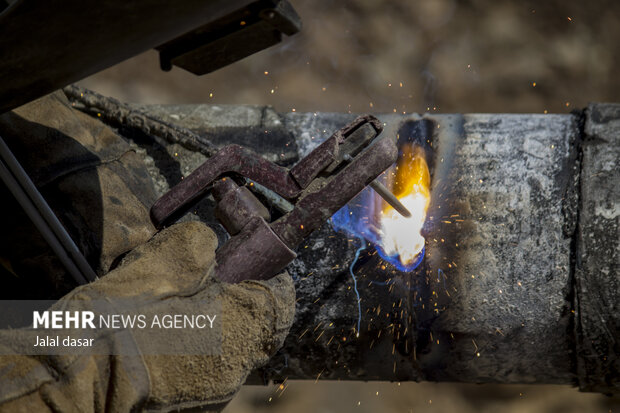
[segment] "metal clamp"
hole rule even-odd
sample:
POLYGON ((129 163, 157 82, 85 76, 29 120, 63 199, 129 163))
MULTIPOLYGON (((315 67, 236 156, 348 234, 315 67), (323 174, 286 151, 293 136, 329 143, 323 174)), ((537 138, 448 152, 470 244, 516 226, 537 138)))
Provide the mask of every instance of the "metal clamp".
POLYGON ((212 190, 217 203, 216 215, 232 236, 216 253, 216 276, 226 282, 237 282, 247 279, 268 279, 284 269, 297 255, 293 251, 302 240, 320 226, 397 160, 398 151, 394 139, 378 137, 383 128, 378 119, 368 114, 358 118, 335 133, 296 165, 289 170, 266 160, 248 149, 235 145, 224 147, 156 202, 151 209, 151 218, 156 227, 161 228, 212 190), (248 178, 271 190, 292 203, 295 207, 289 212, 271 222, 268 211, 252 193, 234 182, 242 177, 248 178))

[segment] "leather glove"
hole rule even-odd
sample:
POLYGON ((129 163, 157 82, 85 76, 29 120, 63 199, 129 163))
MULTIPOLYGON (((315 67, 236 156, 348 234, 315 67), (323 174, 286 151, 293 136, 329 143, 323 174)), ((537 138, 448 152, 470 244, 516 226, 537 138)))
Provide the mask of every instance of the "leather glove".
MULTIPOLYGON (((221 302, 221 354, 205 355, 210 350, 202 340, 187 339, 180 344, 188 351, 183 355, 167 355, 147 354, 141 350, 138 355, 108 355, 0 356, 0 411, 120 412, 141 410, 164 411, 192 408, 219 411, 233 397, 252 370, 266 363, 271 355, 282 345, 293 320, 295 304, 294 286, 288 274, 281 274, 267 281, 247 281, 237 284, 222 283, 213 277, 216 237, 206 225, 198 222, 185 222, 173 226, 159 233, 127 255, 119 267, 94 283, 77 288, 54 305, 52 309, 81 310, 92 308, 92 303, 103 298, 136 300, 145 305, 138 312, 149 314, 168 309, 170 313, 200 313, 202 303, 221 302)), ((0 351, 5 354, 26 344, 23 330, 2 330, 0 334, 0 351)), ((98 334, 95 339, 95 347, 111 350, 111 354, 120 346, 127 345, 127 337, 120 334, 98 334)), ((131 343, 140 350, 141 332, 132 329, 131 343)))

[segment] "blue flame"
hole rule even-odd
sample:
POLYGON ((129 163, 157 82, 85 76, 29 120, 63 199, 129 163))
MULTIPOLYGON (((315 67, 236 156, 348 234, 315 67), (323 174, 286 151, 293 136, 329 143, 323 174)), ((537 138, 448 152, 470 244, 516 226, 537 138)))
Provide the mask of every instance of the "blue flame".
POLYGON ((401 262, 398 254, 394 255, 389 255, 383 250, 379 233, 381 225, 377 220, 378 212, 376 209, 381 205, 379 196, 371 188, 367 187, 354 198, 346 205, 334 214, 331 219, 331 224, 336 231, 342 231, 351 237, 361 238, 369 242, 374 246, 381 258, 388 262, 401 272, 410 272, 416 269, 422 261, 424 257, 425 249, 423 249, 412 263, 405 265, 401 262))
POLYGON ((378 224, 374 218, 375 214, 375 204, 374 200, 375 194, 371 188, 367 187, 348 203, 333 215, 331 219, 332 226, 335 230, 345 232, 348 236, 353 237, 362 238, 374 245, 378 245, 380 241, 379 229, 378 224))

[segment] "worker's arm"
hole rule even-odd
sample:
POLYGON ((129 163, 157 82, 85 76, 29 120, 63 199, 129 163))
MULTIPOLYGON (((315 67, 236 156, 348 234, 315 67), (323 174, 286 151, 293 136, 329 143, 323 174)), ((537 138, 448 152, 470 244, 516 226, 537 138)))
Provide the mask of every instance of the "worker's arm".
MULTIPOLYGON (((88 310, 95 300, 106 298, 138 300, 146 305, 137 310, 146 315, 170 308, 170 313, 200 314, 202 303, 221 302, 221 350, 215 355, 205 355, 216 342, 187 340, 173 344, 183 346, 184 355, 102 355, 0 356, 0 410, 9 412, 28 411, 96 412, 103 411, 166 410, 199 407, 218 411, 233 397, 253 369, 263 364, 281 346, 293 320, 295 293, 290 276, 282 274, 266 282, 245 282, 238 284, 223 284, 212 277, 217 240, 212 231, 202 223, 188 222, 168 228, 131 252, 116 269, 94 283, 77 288, 53 307, 65 310, 88 310)), ((0 331, 0 345, 5 355, 23 342, 20 330, 0 331)), ((111 354, 119 354, 118 346, 128 345, 116 334, 98 335, 96 346, 109 349, 111 354)), ((133 329, 131 343, 140 343, 142 331, 133 329)))

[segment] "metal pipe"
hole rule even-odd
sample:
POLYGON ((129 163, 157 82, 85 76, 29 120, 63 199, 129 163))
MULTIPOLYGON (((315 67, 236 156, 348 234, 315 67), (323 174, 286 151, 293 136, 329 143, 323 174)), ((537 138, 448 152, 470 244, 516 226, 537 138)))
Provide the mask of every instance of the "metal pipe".
POLYGON ((391 206, 404 217, 411 217, 411 213, 398 199, 395 195, 391 192, 380 182, 376 180, 374 180, 368 185, 379 195, 391 206))
MULTIPOLYGON (((265 368, 256 372, 250 382, 291 379, 407 380, 452 381, 482 383, 547 383, 579 385, 582 390, 613 393, 620 389, 619 367, 620 283, 618 276, 620 179, 618 168, 610 168, 620 156, 619 134, 620 104, 610 108, 593 106, 583 115, 443 115, 407 118, 388 116, 381 119, 389 125, 384 133, 428 135, 434 152, 429 160, 432 173, 431 203, 425 228, 426 255, 421 266, 411 273, 400 272, 379 258, 371 246, 326 227, 309 237, 299 250, 298 259, 287 269, 296 281, 297 303, 296 321, 284 347, 265 368), (357 302, 361 302, 362 316, 359 320, 357 302), (357 277, 357 292, 351 277, 357 277), (354 334, 361 323, 359 338, 354 334)), ((285 120, 296 129, 325 127, 318 121, 300 114, 285 120)))
POLYGON ((174 4, 165 0, 153 0, 131 3, 121 0, 112 0, 102 3, 89 0, 64 0, 61 8, 52 2, 18 1, 0 14, 0 80, 0 114, 4 112, 150 49, 160 46, 168 46, 168 42, 211 24, 217 25, 234 13, 244 11, 253 4, 254 0, 188 0, 174 4), (48 17, 48 23, 43 28, 31 23, 48 17), (107 46, 105 51, 100 48, 101 43, 107 46), (80 25, 74 22, 88 22, 80 25), (48 65, 51 60, 55 65, 48 65))
MULTIPOLYGON (((333 230, 328 223, 305 240, 297 250, 298 257, 287 269, 295 281, 297 293, 296 320, 284 345, 266 367, 253 373, 248 383, 288 379, 414 380, 515 383, 550 383, 579 385, 582 390, 617 393, 620 367, 620 280, 618 276, 620 216, 619 169, 614 167, 620 157, 620 105, 594 104, 582 113, 559 115, 472 114, 468 115, 379 115, 387 134, 423 138, 433 148, 427 160, 432 176, 431 198, 425 229, 426 257, 413 273, 401 273, 379 259, 372 246, 333 230), (351 276, 357 277, 357 292, 351 276), (358 302, 363 316, 358 320, 358 302)), ((296 136, 301 158, 312 149, 311 143, 329 137, 315 131, 331 131, 352 120, 356 114, 310 113, 287 113, 279 118, 292 136, 296 136)), ((191 112, 193 122, 203 117, 206 125, 212 114, 209 104, 145 108, 153 116, 185 118, 191 112)), ((181 169, 195 169, 191 156, 179 156, 181 169)), ((178 151, 178 147, 160 149, 153 145, 149 150, 178 151)), ((260 111, 260 107, 246 107, 247 112, 260 111)), ((230 128, 239 127, 232 118, 230 128)))

